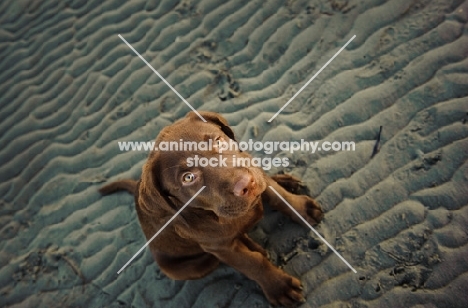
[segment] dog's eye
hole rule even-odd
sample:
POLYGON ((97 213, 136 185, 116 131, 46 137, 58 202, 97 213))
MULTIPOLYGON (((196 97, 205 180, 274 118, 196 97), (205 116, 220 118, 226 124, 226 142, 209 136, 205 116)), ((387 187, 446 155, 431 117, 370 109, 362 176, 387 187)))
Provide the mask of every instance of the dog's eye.
POLYGON ((196 176, 192 173, 188 172, 184 174, 183 173, 182 179, 184 183, 189 183, 194 181, 195 177, 196 176))

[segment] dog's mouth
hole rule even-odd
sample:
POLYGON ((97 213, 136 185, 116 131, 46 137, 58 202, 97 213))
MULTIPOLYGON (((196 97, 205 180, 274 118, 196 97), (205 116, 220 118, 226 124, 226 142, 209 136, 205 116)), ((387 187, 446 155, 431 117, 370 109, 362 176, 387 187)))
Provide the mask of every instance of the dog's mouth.
POLYGON ((260 200, 262 193, 263 192, 259 192, 255 197, 254 195, 254 199, 251 203, 250 207, 252 207, 260 200))
POLYGON ((244 204, 238 204, 234 206, 233 205, 229 206, 221 206, 218 211, 218 215, 227 218, 236 218, 244 215, 250 211, 257 206, 261 198, 261 193, 257 194, 252 201, 243 203, 244 204))
POLYGON ((263 173, 260 169, 254 167, 246 168, 248 173, 252 176, 255 184, 248 189, 252 189, 246 195, 242 196, 237 196, 239 199, 240 206, 233 207, 231 211, 230 207, 225 208, 227 212, 231 213, 231 216, 240 216, 245 214, 252 209, 260 202, 262 193, 264 192, 267 187, 266 181, 263 173))
POLYGON ((251 206, 240 209, 238 208, 232 209, 234 208, 229 208, 223 207, 219 209, 219 211, 218 215, 225 218, 236 218, 244 215, 249 211, 250 207, 251 206))

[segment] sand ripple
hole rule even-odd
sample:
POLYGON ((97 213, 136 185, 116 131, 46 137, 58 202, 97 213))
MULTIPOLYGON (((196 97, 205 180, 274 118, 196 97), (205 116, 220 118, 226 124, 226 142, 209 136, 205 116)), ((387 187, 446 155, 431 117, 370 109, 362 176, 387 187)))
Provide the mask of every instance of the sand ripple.
POLYGON ((0 2, 0 238, 0 307, 269 307, 257 285, 227 266, 198 281, 174 282, 163 276, 147 251, 119 276, 115 273, 145 243, 133 207, 133 197, 123 194, 101 198, 96 190, 102 182, 125 177, 138 178, 147 153, 119 153, 116 140, 152 140, 162 128, 190 111, 152 71, 118 38, 119 33, 139 51, 196 109, 221 112, 231 122, 241 140, 355 140, 357 152, 283 153, 292 163, 286 170, 304 179, 310 194, 319 200, 327 212, 319 230, 359 272, 355 274, 309 232, 271 211, 251 235, 271 251, 272 260, 303 280, 308 307, 467 307, 468 271, 468 3, 460 0, 383 1, 379 0, 237 1, 96 1, 25 0, 0 2), (357 38, 270 124, 265 122, 355 33, 357 38), (383 127, 380 153, 371 158, 379 126, 383 127))

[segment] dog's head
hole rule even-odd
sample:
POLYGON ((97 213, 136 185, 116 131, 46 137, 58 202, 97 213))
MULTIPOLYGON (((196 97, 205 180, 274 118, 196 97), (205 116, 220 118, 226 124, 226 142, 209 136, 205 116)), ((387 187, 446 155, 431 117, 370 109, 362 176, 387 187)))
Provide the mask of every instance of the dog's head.
POLYGON ((187 207, 184 211, 195 209, 202 215, 204 210, 213 213, 218 217, 230 219, 244 215, 258 202, 262 192, 266 189, 266 182, 264 173, 261 168, 248 166, 246 159, 250 161, 251 156, 232 145, 237 143, 233 133, 225 118, 214 112, 199 112, 207 122, 203 122, 194 112, 190 112, 186 117, 163 129, 157 138, 155 143, 159 150, 152 152, 143 168, 142 180, 140 186, 140 198, 151 198, 143 203, 163 207, 168 210, 177 211, 204 186, 207 186, 187 207), (227 145, 231 140, 231 149, 219 148, 223 143, 227 145))

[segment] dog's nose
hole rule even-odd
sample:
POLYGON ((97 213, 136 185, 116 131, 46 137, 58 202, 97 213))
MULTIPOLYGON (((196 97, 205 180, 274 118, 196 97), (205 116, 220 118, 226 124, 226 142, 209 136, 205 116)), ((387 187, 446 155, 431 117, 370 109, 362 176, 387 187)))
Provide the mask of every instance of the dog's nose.
POLYGON ((249 174, 245 174, 235 183, 233 191, 234 195, 239 196, 246 196, 255 188, 256 184, 253 177, 249 174))

